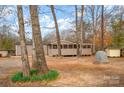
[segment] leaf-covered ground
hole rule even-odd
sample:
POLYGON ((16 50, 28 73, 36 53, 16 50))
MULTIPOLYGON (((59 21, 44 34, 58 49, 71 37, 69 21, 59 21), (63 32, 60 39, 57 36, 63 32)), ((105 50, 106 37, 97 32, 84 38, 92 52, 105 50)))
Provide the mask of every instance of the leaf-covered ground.
MULTIPOLYGON (((60 58, 54 57, 46 57, 49 68, 53 69, 57 69, 60 73, 60 75, 58 79, 54 81, 49 82, 43 81, 45 82, 39 82, 17 83, 15 84, 11 82, 9 78, 14 72, 22 70, 21 69, 21 62, 20 57, 1 58, 0 59, 0 86, 48 86, 65 87, 76 86, 74 87, 81 86, 92 86, 124 86, 124 59, 123 57, 119 58, 109 58, 109 64, 94 64, 95 58, 94 56, 85 56, 80 58, 74 57, 64 57, 60 58)), ((30 57, 30 64, 32 60, 30 57)))

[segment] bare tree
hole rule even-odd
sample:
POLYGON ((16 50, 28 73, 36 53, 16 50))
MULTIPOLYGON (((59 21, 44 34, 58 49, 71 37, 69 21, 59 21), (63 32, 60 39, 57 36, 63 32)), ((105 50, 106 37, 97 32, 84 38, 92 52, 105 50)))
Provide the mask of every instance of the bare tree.
POLYGON ((77 5, 75 5, 75 19, 76 31, 76 38, 77 50, 77 57, 81 56, 80 55, 79 45, 78 32, 78 14, 77 9, 77 5))
POLYGON ((40 30, 40 28, 38 14, 37 6, 35 5, 30 5, 30 13, 31 17, 32 29, 33 39, 35 40, 33 40, 35 48, 37 61, 36 65, 37 63, 37 68, 41 73, 45 73, 49 71, 49 70, 47 66, 45 57, 43 48, 42 37, 40 30))
POLYGON ((81 34, 80 46, 80 57, 82 53, 83 38, 83 19, 84 9, 84 5, 80 6, 82 7, 81 12, 81 18, 80 22, 81 20, 80 25, 81 23, 80 32, 81 30, 80 34, 81 32, 80 36, 81 34))
POLYGON ((51 10, 54 20, 56 31, 57 44, 58 52, 58 56, 61 56, 61 44, 59 31, 57 20, 56 15, 54 10, 54 6, 52 5, 50 6, 51 10))
POLYGON ((93 49, 93 53, 94 55, 96 50, 95 47, 95 25, 94 27, 95 23, 94 12, 94 5, 92 5, 92 25, 93 29, 92 27, 93 31, 93 47, 92 45, 93 49))
POLYGON ((32 67, 37 69, 38 68, 37 65, 38 67, 37 62, 38 62, 37 59, 35 48, 33 36, 32 37, 32 67))
POLYGON ((19 5, 17 7, 18 12, 18 16, 19 28, 20 41, 21 49, 21 56, 23 68, 23 72, 24 76, 29 76, 30 74, 30 68, 29 63, 27 50, 26 45, 25 32, 24 27, 23 14, 22 7, 23 6, 19 5))
POLYGON ((102 5, 101 8, 101 50, 104 50, 104 5, 102 5))

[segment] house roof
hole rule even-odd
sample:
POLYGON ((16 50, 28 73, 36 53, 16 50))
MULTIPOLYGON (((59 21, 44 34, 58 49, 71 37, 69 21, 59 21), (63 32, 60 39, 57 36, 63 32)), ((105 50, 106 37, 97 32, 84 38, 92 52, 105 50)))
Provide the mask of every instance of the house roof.
MULTIPOLYGON (((26 42, 26 45, 32 45, 32 42, 26 42)), ((20 42, 16 42, 15 45, 20 45, 20 42)), ((45 43, 44 45, 46 45, 45 43)))
MULTIPOLYGON (((75 43, 70 41, 62 40, 61 39, 61 44, 77 44, 75 43)), ((92 43, 82 43, 85 45, 92 45, 92 43)), ((49 44, 57 44, 57 41, 54 41, 49 44)))
MULTIPOLYGON (((69 41, 65 40, 61 40, 61 44, 76 44, 76 43, 69 41)), ((47 45, 52 44, 57 44, 57 41, 52 41, 52 42, 47 45)), ((32 45, 32 42, 26 42, 26 45, 32 45)), ((92 45, 92 43, 82 43, 85 45, 92 45)), ((14 45, 20 45, 20 43, 18 42, 14 45)), ((45 45, 45 44, 44 43, 44 45, 45 45)))
MULTIPOLYGON (((75 43, 70 41, 62 40, 61 39, 61 44, 77 44, 75 43)), ((54 41, 49 44, 56 44, 57 42, 58 41, 54 41)))

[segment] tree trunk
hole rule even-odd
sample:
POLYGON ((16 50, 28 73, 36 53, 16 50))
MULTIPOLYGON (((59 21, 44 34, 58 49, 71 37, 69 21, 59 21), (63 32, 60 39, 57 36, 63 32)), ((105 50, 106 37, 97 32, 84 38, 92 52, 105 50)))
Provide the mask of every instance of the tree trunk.
POLYGON ((80 57, 82 55, 82 51, 83 43, 83 17, 84 9, 84 5, 82 5, 81 14, 81 20, 80 25, 81 23, 81 28, 80 29, 81 33, 80 36, 81 34, 80 46, 80 57))
POLYGON ((37 61, 38 62, 37 60, 35 48, 33 36, 32 37, 32 68, 38 69, 36 68, 38 68, 37 63, 38 65, 37 61))
POLYGON ((35 5, 30 5, 30 13, 31 17, 32 27, 33 39, 36 53, 35 51, 36 55, 37 61, 37 68, 41 73, 45 73, 48 72, 48 67, 47 66, 45 57, 43 48, 42 37, 40 30, 39 20, 38 15, 37 6, 35 5))
POLYGON ((101 50, 104 50, 104 5, 100 6, 102 7, 101 14, 101 50))
POLYGON ((52 5, 50 6, 51 10, 54 20, 56 31, 57 42, 58 54, 59 58, 61 55, 61 44, 59 31, 57 20, 56 15, 54 10, 54 6, 52 5))
POLYGON ((29 76, 30 74, 30 68, 29 63, 27 50, 26 45, 25 33, 24 29, 24 25, 23 14, 22 7, 23 6, 19 5, 17 7, 18 12, 18 16, 19 28, 20 41, 21 49, 21 56, 23 68, 23 72, 24 76, 29 76))
POLYGON ((94 5, 92 5, 92 20, 93 24, 92 22, 93 32, 93 44, 92 46, 93 52, 94 55, 96 51, 95 44, 95 28, 94 24, 95 26, 94 21, 94 5))
POLYGON ((78 32, 78 16, 77 9, 77 5, 75 5, 75 18, 76 30, 76 38, 77 50, 77 57, 81 56, 80 55, 79 45, 78 32))

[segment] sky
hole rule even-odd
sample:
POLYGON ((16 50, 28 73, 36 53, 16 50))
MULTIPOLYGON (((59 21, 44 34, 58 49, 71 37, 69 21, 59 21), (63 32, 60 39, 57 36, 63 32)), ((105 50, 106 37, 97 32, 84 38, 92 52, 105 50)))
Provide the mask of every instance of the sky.
MULTIPOLYGON (((55 11, 56 15, 59 28, 59 31, 61 31, 69 29, 73 29, 73 30, 75 29, 75 25, 71 23, 74 21, 75 21, 75 9, 74 5, 66 5, 58 6, 60 5, 55 5, 55 11)), ((38 6, 39 18, 40 25, 42 36, 43 37, 49 33, 53 31, 55 31, 55 30, 54 26, 55 28, 53 17, 49 6, 45 5, 41 5, 43 6, 38 6)), ((13 29, 18 36, 17 30, 18 32, 18 23, 17 10, 17 6, 15 6, 9 5, 8 8, 1 12, 0 10, 0 25, 5 24, 10 24, 13 29)), ((29 7, 30 6, 26 5, 21 7, 23 7, 23 12, 24 20, 26 21, 30 20, 30 14, 29 7)), ((32 30, 30 25, 29 24, 25 24, 25 27, 26 35, 28 38, 32 38, 32 30)), ((84 21, 92 21, 87 17, 89 16, 85 16, 85 18, 83 19, 87 19, 84 21)), ((78 10, 78 17, 80 18, 81 15, 80 10, 78 10)), ((112 6, 104 6, 107 7, 111 9, 112 6)), ((81 6, 78 6, 78 9, 80 9, 81 6)), ((0 6, 1 9, 4 6, 0 6)), ((87 12, 90 13, 90 11, 87 12)), ((85 13, 83 14, 85 15, 85 13)))
MULTIPOLYGON (((75 20, 75 15, 74 10, 75 12, 75 7, 70 5, 66 6, 57 6, 56 4, 55 9, 55 11, 57 19, 57 20, 59 27, 59 31, 65 30, 68 29, 73 29, 74 27, 74 26, 71 22, 75 20)), ((55 30, 54 26, 55 28, 53 17, 49 6, 41 5, 43 6, 38 6, 39 16, 39 20, 41 28, 42 35, 43 37, 48 33, 53 32, 51 31, 55 31, 55 30)), ((17 10, 17 6, 7 6, 10 7, 6 9, 3 14, 6 14, 4 15, 0 15, 5 18, 3 19, 5 20, 1 19, 0 18, 1 25, 4 24, 11 24, 13 29, 16 31, 18 31, 18 23, 17 10), (11 10, 12 10, 12 12, 8 12, 11 10)), ((21 7, 23 7, 23 12, 24 20, 30 20, 30 14, 29 7, 30 6, 26 5, 21 7)), ((32 36, 31 34, 32 30, 30 25, 29 24, 25 24, 25 29, 27 37, 31 38, 32 36)), ((1 5, 0 7, 2 7, 1 5)))

